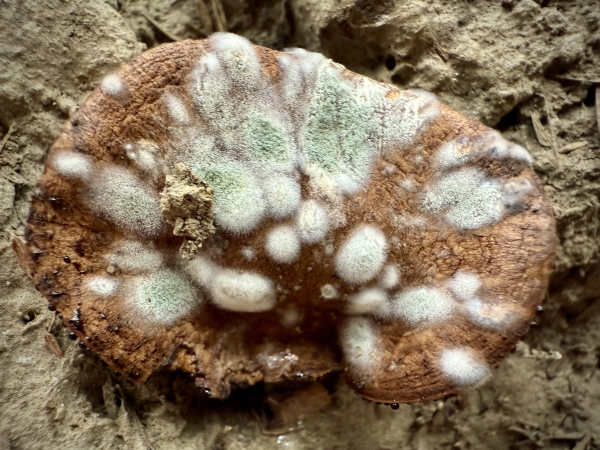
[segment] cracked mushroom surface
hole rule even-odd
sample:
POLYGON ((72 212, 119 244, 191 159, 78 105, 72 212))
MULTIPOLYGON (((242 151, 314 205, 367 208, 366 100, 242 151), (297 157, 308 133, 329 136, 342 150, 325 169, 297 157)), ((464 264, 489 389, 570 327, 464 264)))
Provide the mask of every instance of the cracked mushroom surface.
POLYGON ((32 205, 24 238, 12 241, 19 261, 71 330, 111 367, 136 381, 143 381, 162 366, 191 373, 197 385, 216 398, 228 397, 232 388, 287 379, 312 379, 342 369, 349 384, 365 399, 388 403, 428 401, 480 382, 525 333, 546 291, 556 245, 553 214, 542 187, 533 172, 529 153, 473 119, 466 118, 422 92, 403 91, 350 72, 320 55, 296 48, 284 53, 253 45, 237 35, 218 33, 206 40, 172 43, 147 51, 114 75, 107 76, 67 124, 51 149, 32 205))

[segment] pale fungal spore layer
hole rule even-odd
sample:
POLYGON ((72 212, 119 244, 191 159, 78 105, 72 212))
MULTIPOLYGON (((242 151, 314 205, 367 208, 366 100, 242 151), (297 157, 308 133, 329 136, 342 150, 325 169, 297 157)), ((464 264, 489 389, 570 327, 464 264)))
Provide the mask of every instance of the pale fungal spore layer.
POLYGON ((397 265, 386 265, 382 270, 380 275, 379 284, 381 288, 387 291, 394 289, 399 286, 400 280, 400 271, 397 265))
POLYGON ((340 343, 345 357, 351 369, 361 375, 369 374, 378 363, 380 344, 380 336, 372 321, 366 317, 358 316, 349 318, 344 323, 340 332, 340 343))
POLYGON ((92 173, 92 165, 86 156, 74 153, 67 154, 65 153, 61 153, 51 158, 51 164, 58 173, 67 178, 86 180, 92 173))
POLYGON ((499 331, 509 328, 512 324, 515 318, 515 314, 505 307, 487 302, 478 298, 474 298, 465 303, 465 307, 469 320, 473 323, 487 330, 494 331, 499 331))
POLYGON ((350 296, 345 311, 349 314, 359 315, 364 314, 374 314, 380 316, 386 316, 388 307, 388 295, 382 290, 378 288, 366 288, 357 293, 350 296))
POLYGON ((381 271, 387 255, 387 243, 384 234, 377 228, 370 226, 363 226, 353 232, 341 246, 335 259, 336 271, 343 280, 352 285, 364 284, 374 278, 381 271))
POLYGON ((92 292, 101 297, 107 297, 115 295, 117 293, 119 286, 119 281, 113 278, 105 277, 101 276, 97 276, 90 279, 87 284, 88 287, 92 292))
POLYGON ((329 229, 329 221, 326 210, 315 200, 310 199, 301 203, 299 210, 296 217, 296 225, 299 235, 303 242, 309 244, 313 244, 324 239, 329 229))
POLYGON ((184 275, 174 270, 163 269, 151 275, 137 278, 134 294, 129 301, 140 317, 148 322, 165 326, 170 326, 196 308, 201 300, 197 291, 184 275))
POLYGON ((449 224, 460 230, 471 230, 496 223, 503 217, 504 209, 502 202, 503 197, 501 184, 496 180, 488 177, 482 172, 473 168, 463 168, 442 177, 435 184, 426 194, 422 204, 426 210, 435 214, 441 214, 449 224))
POLYGON ((466 301, 474 298, 481 287, 481 280, 474 274, 462 271, 458 271, 450 280, 450 289, 460 301, 466 301))
POLYGON ((443 351, 439 359, 439 363, 440 369, 445 377, 454 385, 460 387, 472 385, 482 381, 489 373, 489 368, 486 363, 476 356, 472 350, 466 347, 464 348, 456 348, 443 351))
POLYGON ((97 172, 98 176, 93 178, 89 188, 88 203, 90 208, 118 226, 132 232, 148 236, 157 236, 165 225, 160 208, 160 200, 157 191, 143 182, 122 167, 107 167, 97 172))
POLYGON ((136 273, 141 272, 150 272, 158 270, 163 263, 164 259, 162 253, 141 242, 131 241, 126 241, 111 254, 109 261, 113 264, 119 267, 123 271, 136 273))
POLYGON ((283 225, 275 228, 269 231, 266 237, 265 244, 265 248, 270 258, 279 263, 286 264, 290 264, 297 260, 300 252, 300 242, 294 227, 283 225))
POLYGON ((272 281, 261 275, 254 273, 241 273, 231 270, 220 270, 216 275, 214 279, 210 284, 210 290, 213 303, 220 308, 232 311, 241 312, 258 312, 267 311, 273 308, 276 303, 276 299, 274 287, 272 281))
POLYGON ((116 97, 121 97, 125 95, 127 91, 126 87, 123 81, 117 74, 112 74, 107 76, 102 80, 101 85, 102 90, 109 95, 116 97))
POLYGON ((403 291, 396 295, 392 300, 389 311, 389 317, 401 320, 412 326, 417 326, 424 323, 434 323, 444 321, 450 319, 456 312, 456 308, 453 299, 441 290, 433 287, 418 287, 403 291))

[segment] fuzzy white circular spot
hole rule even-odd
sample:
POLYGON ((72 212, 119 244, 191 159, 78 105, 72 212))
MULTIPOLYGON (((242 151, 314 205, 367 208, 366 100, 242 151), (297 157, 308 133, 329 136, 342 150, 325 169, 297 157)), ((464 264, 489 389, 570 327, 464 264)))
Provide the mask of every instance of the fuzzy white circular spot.
POLYGON ((362 290, 356 294, 350 296, 346 309, 347 314, 376 314, 380 316, 386 315, 388 304, 388 296, 383 290, 376 288, 368 288, 362 290))
POLYGON ((87 284, 89 289, 96 294, 102 297, 108 297, 116 294, 119 286, 119 282, 113 278, 103 277, 98 276, 90 279, 87 284))
POLYGON ((442 215, 448 223, 458 229, 469 230, 496 223, 502 218, 504 211, 502 203, 502 191, 500 183, 496 180, 488 177, 481 171, 469 167, 452 172, 440 179, 427 193, 423 201, 423 205, 429 212, 442 215))
POLYGON ((384 234, 378 229, 371 226, 362 226, 353 232, 342 245, 339 250, 335 260, 336 270, 339 276, 348 283, 354 285, 366 283, 375 277, 381 270, 387 255, 387 243, 384 234))
POLYGON ((339 298, 339 293, 336 287, 330 284, 325 284, 320 288, 321 297, 327 300, 339 298))
POLYGON ((443 292, 435 288, 429 287, 418 287, 401 292, 393 298, 390 310, 390 315, 395 318, 398 318, 413 326, 424 322, 431 323, 442 321, 450 318, 456 313, 453 299, 443 292))
POLYGON ((131 297, 132 306, 137 310, 141 317, 153 323, 169 326, 188 313, 201 302, 200 295, 186 277, 176 271, 164 269, 146 277, 139 277, 135 291, 135 295, 131 297))
POLYGON ((171 94, 168 94, 163 97, 163 100, 167 107, 169 111, 170 116, 174 123, 178 126, 184 126, 189 125, 190 121, 187 109, 181 99, 176 96, 171 94))
POLYGON ((358 316, 347 319, 342 326, 340 332, 340 342, 342 350, 351 370, 360 373, 370 372, 374 366, 379 362, 379 357, 380 337, 372 323, 372 321, 365 317, 358 316))
POLYGON ((252 273, 241 273, 231 270, 225 270, 218 271, 214 279, 210 284, 210 290, 214 304, 223 309, 239 312, 257 312, 270 310, 275 306, 276 302, 275 290, 271 281, 267 278, 258 274, 252 273))
POLYGON ((126 87, 122 79, 118 75, 112 74, 107 76, 102 80, 101 85, 101 89, 106 93, 112 96, 119 97, 123 96, 126 92, 126 87))
POLYGON ((509 310, 498 305, 489 304, 478 298, 473 298, 466 302, 465 307, 470 321, 485 329, 492 331, 499 331, 508 328, 512 323, 514 316, 509 310))
POLYGON ((279 263, 285 264, 289 264, 293 262, 298 258, 300 251, 300 242, 296 232, 292 226, 284 225, 273 228, 267 233, 265 241, 265 248, 270 258, 279 263))
POLYGON ((296 226, 302 241, 311 244, 315 243, 321 240, 326 236, 329 226, 329 221, 325 209, 316 201, 311 199, 301 203, 296 219, 296 226))
POLYGON ((82 155, 74 153, 72 154, 60 153, 52 157, 51 162, 54 169, 60 174, 68 178, 76 178, 85 179, 91 175, 92 171, 92 166, 88 158, 82 155))
POLYGON ((481 286, 481 283, 478 277, 468 272, 458 271, 450 281, 450 288, 459 300, 464 301, 473 298, 477 293, 481 286))
POLYGON ((489 373, 489 369, 486 363, 476 356, 473 351, 464 347, 443 351, 439 361, 440 369, 445 377, 456 386, 466 386, 475 384, 485 378, 489 373))
POLYGON ((400 271, 396 265, 387 265, 382 269, 380 276, 379 284, 382 289, 387 290, 391 290, 395 288, 399 285, 400 281, 400 271))
POLYGON ((298 208, 301 198, 300 186, 294 179, 287 177, 276 177, 266 181, 263 187, 270 212, 272 216, 279 219, 284 218, 294 213, 298 208))
POLYGON ((157 235, 165 224, 160 207, 160 200, 155 189, 143 182, 128 171, 120 167, 114 166, 104 168, 92 181, 89 188, 88 203, 91 208, 107 219, 119 226, 140 234, 151 236, 157 235))

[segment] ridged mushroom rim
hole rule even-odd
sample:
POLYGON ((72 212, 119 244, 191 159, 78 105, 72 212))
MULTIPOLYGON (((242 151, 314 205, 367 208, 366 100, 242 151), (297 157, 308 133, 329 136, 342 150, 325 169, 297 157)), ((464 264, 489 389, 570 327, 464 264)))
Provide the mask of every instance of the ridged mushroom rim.
POLYGON ((319 54, 297 49, 280 52, 256 46, 234 34, 218 33, 205 40, 167 44, 145 52, 115 75, 109 75, 72 117, 53 146, 32 204, 24 238, 12 242, 20 262, 71 330, 110 366, 135 381, 143 381, 162 366, 191 373, 197 385, 214 397, 226 398, 234 387, 290 379, 315 379, 329 372, 343 370, 348 383, 365 399, 392 404, 436 399, 483 380, 526 331, 544 295, 553 264, 556 242, 552 211, 527 151, 476 121, 462 116, 424 92, 399 90, 348 71, 319 54))

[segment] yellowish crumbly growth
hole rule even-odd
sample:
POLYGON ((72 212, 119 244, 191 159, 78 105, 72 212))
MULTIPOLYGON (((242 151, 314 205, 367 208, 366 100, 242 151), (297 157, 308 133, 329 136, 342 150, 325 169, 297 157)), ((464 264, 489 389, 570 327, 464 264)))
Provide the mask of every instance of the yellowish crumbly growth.
POLYGON ((192 172, 190 168, 182 163, 176 163, 173 174, 166 176, 165 186, 160 195, 160 202, 163 216, 167 222, 173 226, 173 235, 185 237, 179 252, 184 259, 193 259, 196 254, 202 246, 202 242, 211 234, 215 232, 215 228, 213 224, 215 213, 213 202, 213 192, 211 187, 192 172))

